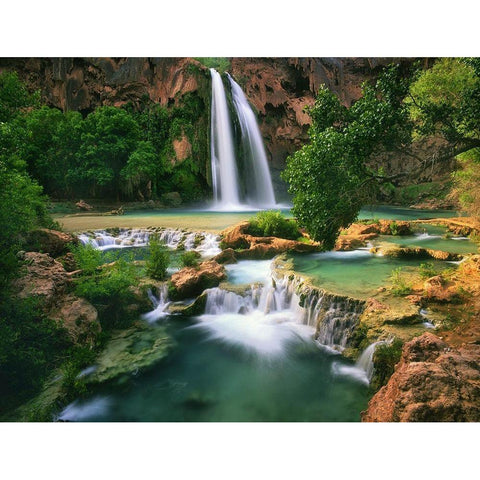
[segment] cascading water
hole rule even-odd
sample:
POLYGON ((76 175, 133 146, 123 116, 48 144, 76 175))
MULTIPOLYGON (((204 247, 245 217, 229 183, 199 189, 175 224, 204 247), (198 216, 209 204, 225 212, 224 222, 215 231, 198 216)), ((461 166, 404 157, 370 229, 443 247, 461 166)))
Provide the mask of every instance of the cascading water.
POLYGON ((220 75, 214 68, 210 69, 212 81, 211 126, 211 162, 213 190, 216 207, 226 210, 235 210, 240 208, 239 188, 238 177, 234 151, 233 137, 230 118, 224 86, 220 75))
POLYGON ((272 182, 262 137, 257 122, 255 115, 244 93, 240 87, 228 73, 227 75, 231 85, 233 102, 240 124, 242 135, 242 140, 247 167, 245 170, 246 174, 245 182, 246 188, 246 197, 247 203, 257 207, 268 208, 274 207, 276 203, 272 182))

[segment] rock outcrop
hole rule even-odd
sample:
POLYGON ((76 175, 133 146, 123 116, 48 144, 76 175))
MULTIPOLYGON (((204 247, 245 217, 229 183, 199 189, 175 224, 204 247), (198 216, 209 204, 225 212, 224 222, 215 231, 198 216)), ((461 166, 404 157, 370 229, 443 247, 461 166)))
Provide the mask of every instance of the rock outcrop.
POLYGON ((459 261, 464 257, 459 254, 437 250, 421 248, 422 247, 403 247, 387 244, 370 248, 370 251, 375 254, 393 258, 414 259, 412 258, 423 259, 432 259, 446 261, 459 261))
POLYGON ((263 259, 272 258, 280 253, 289 252, 314 252, 320 250, 320 245, 316 243, 307 243, 275 237, 259 237, 253 236, 247 233, 249 225, 247 220, 226 229, 221 233, 222 239, 222 248, 226 249, 230 248, 235 250, 235 257, 238 259, 263 259))
POLYGON ((29 232, 26 248, 29 250, 38 251, 51 255, 53 258, 64 254, 68 252, 68 246, 71 244, 78 244, 78 238, 64 232, 44 228, 40 228, 29 232))
POLYGON ((429 333, 425 333, 404 345, 401 359, 388 383, 378 391, 370 401, 367 410, 362 413, 362 421, 371 422, 437 422, 480 421, 480 365, 478 361, 480 357, 480 346, 472 346, 455 350, 435 335, 429 333))
POLYGON ((205 289, 215 287, 223 280, 227 277, 226 272, 224 267, 213 260, 209 260, 201 263, 198 267, 186 267, 173 274, 171 278, 169 290, 169 296, 174 300, 178 300, 195 297, 201 294, 205 289))

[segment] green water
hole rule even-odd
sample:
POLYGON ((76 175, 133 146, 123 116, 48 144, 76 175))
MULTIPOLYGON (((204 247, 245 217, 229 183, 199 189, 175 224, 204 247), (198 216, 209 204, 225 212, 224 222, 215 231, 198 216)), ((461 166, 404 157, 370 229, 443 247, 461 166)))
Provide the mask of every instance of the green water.
POLYGON ((373 206, 364 206, 359 213, 358 219, 377 219, 406 220, 426 219, 435 218, 448 218, 461 216, 458 212, 451 210, 429 210, 413 209, 405 207, 400 207, 385 205, 377 205, 373 206))
MULTIPOLYGON (((309 276, 315 284, 332 292, 357 298, 365 298, 372 295, 380 287, 388 284, 392 270, 401 267, 405 272, 412 271, 427 260, 403 260, 384 257, 371 254, 366 250, 359 250, 351 252, 331 252, 301 255, 294 255, 294 270, 309 276)), ((448 262, 432 261, 438 272, 453 265, 448 262)))
POLYGON ((361 411, 366 408, 369 398, 368 386, 348 376, 338 376, 332 372, 335 365, 352 365, 352 362, 322 350, 311 341, 299 338, 289 343, 281 355, 273 357, 250 353, 245 349, 211 338, 207 332, 196 326, 195 320, 172 318, 166 320, 169 333, 176 339, 177 346, 167 360, 155 366, 148 372, 132 378, 130 382, 117 387, 111 386, 93 393, 90 397, 74 403, 65 409, 61 416, 62 420, 79 421, 186 421, 190 422, 207 421, 229 422, 312 421, 359 421, 361 411))

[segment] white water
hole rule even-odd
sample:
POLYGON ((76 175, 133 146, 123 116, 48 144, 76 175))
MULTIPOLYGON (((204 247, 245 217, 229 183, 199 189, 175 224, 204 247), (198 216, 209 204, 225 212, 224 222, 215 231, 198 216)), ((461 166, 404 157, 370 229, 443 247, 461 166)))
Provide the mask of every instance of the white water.
POLYGON ((175 249, 183 242, 185 250, 194 250, 200 253, 204 257, 211 257, 216 255, 221 252, 219 245, 219 237, 215 234, 204 232, 199 233, 195 232, 185 232, 179 229, 165 229, 158 233, 152 231, 147 229, 120 229, 118 235, 114 236, 107 232, 102 230, 95 231, 92 236, 85 233, 77 235, 82 244, 89 244, 99 250, 119 249, 133 247, 147 247, 150 236, 155 233, 159 234, 159 240, 163 242, 168 248, 175 249), (195 241, 198 235, 203 239, 195 247, 195 241))
POLYGON ((240 203, 238 184, 238 177, 234 151, 233 137, 230 118, 224 86, 220 75, 214 68, 210 69, 212 81, 211 127, 211 158, 212 180, 215 205, 224 209, 236 209, 241 208, 240 203))
POLYGON ((242 135, 242 142, 246 159, 246 202, 257 207, 270 208, 275 207, 275 197, 271 177, 264 145, 261 133, 254 113, 244 93, 240 87, 231 76, 227 74, 231 85, 233 102, 240 124, 242 135))
MULTIPOLYGON (((290 277, 276 278, 270 270, 269 277, 262 285, 253 285, 243 295, 217 288, 208 289, 205 314, 198 317, 199 322, 194 328, 201 328, 207 330, 212 338, 240 347, 263 356, 271 356, 286 355, 289 344, 302 342, 321 345, 340 351, 347 345, 350 335, 356 326, 360 312, 356 305, 350 305, 348 300, 338 297, 332 298, 327 295, 320 295, 315 291, 306 294, 304 306, 300 306, 299 287, 303 280, 298 277, 290 277), (313 341, 316 334, 315 344, 313 341)), ((243 263, 239 266, 230 268, 230 274, 240 274, 242 283, 259 280, 266 275, 264 264, 258 272, 253 271, 253 265, 243 263)), ((268 261, 270 269, 272 264, 268 261)))
POLYGON ((168 299, 168 292, 167 285, 163 284, 160 288, 159 296, 157 298, 149 288, 148 292, 148 296, 154 308, 153 310, 142 315, 143 319, 150 323, 152 323, 160 319, 169 315, 168 308, 171 302, 168 299))
POLYGON ((385 341, 379 341, 371 344, 361 354, 354 366, 343 365, 336 362, 332 364, 332 370, 335 375, 346 375, 364 383, 369 384, 373 376, 374 368, 373 358, 375 350, 378 345, 386 343, 385 341))

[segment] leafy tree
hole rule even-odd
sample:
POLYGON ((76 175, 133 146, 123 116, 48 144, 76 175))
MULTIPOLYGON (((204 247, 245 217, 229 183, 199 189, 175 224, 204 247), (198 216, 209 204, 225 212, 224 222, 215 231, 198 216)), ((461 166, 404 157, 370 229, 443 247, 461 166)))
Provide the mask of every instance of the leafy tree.
POLYGON ((314 105, 307 110, 312 118, 312 124, 309 131, 310 142, 287 159, 287 166, 282 175, 289 184, 289 192, 293 195, 294 213, 300 226, 304 226, 315 240, 323 242, 325 249, 333 248, 340 229, 345 227, 355 220, 361 207, 370 196, 378 179, 382 179, 382 172, 373 171, 366 164, 371 156, 382 151, 395 148, 399 144, 408 142, 411 132, 408 111, 402 101, 408 91, 408 83, 397 66, 387 69, 374 85, 364 84, 362 97, 349 108, 343 106, 335 95, 325 87, 321 88, 314 105))
POLYGON ((273 236, 288 239, 296 240, 301 234, 295 221, 287 219, 282 215, 280 211, 262 211, 257 213, 255 217, 252 217, 249 221, 248 233, 255 236, 273 236))
POLYGON ((88 183, 92 196, 99 195, 98 187, 103 187, 103 193, 109 192, 118 197, 120 192, 121 171, 127 163, 129 157, 136 147, 140 134, 138 125, 131 115, 123 109, 112 107, 101 107, 88 115, 83 123, 81 135, 81 145, 77 155, 77 167, 75 173, 75 177, 88 183))
POLYGON ((158 236, 152 235, 149 239, 149 249, 146 261, 147 273, 152 279, 163 280, 167 277, 167 271, 170 261, 170 253, 165 245, 159 240, 158 236))
POLYGON ((160 169, 160 161, 151 142, 147 141, 139 141, 136 148, 128 158, 127 163, 121 172, 121 176, 125 181, 122 188, 125 193, 131 197, 136 193, 142 199, 151 197, 152 183, 156 184, 156 179, 157 173, 160 169))
POLYGON ((12 120, 27 108, 35 106, 39 103, 39 93, 30 94, 24 84, 20 81, 16 72, 5 72, 0 74, 0 123, 8 122, 12 120))

